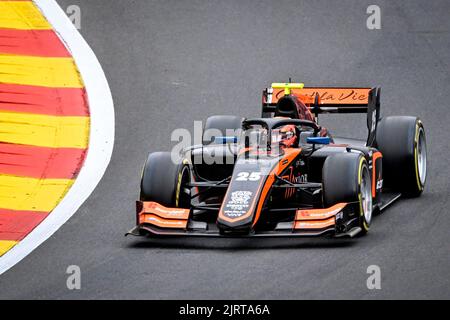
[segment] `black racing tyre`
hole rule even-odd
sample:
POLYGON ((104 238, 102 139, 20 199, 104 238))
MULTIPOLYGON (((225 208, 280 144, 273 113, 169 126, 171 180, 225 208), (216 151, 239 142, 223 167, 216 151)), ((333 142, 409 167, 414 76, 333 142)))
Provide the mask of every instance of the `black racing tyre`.
POLYGON ((383 156, 382 160, 383 170, 383 183, 384 187, 400 192, 405 196, 410 197, 416 197, 421 195, 425 186, 427 170, 427 156, 425 131, 422 122, 417 117, 403 116, 389 116, 381 119, 377 126, 376 139, 376 146, 383 156))
POLYGON ((242 129, 242 118, 240 117, 228 115, 217 115, 208 117, 205 123, 203 137, 203 144, 209 144, 214 141, 214 137, 217 136, 216 132, 220 132, 221 136, 226 136, 227 129, 233 130, 242 129), (215 132, 213 131, 211 129, 215 129, 215 132), (211 130, 209 133, 208 130, 211 130))
POLYGON ((154 201, 165 206, 172 207, 189 207, 189 199, 183 191, 183 185, 190 181, 190 174, 188 165, 184 162, 177 164, 173 163, 170 152, 155 152, 149 154, 142 173, 140 197, 141 201, 154 201))
POLYGON ((323 195, 324 204, 327 208, 338 203, 347 202, 357 203, 356 207, 359 213, 359 225, 362 230, 362 234, 366 234, 369 230, 373 212, 371 176, 367 162, 364 156, 361 153, 347 152, 328 156, 324 163, 322 171, 323 195))

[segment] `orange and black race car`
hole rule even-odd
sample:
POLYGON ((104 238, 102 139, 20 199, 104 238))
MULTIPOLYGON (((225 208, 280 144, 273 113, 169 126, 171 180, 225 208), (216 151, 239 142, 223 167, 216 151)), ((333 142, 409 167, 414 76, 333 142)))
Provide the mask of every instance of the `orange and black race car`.
POLYGON ((137 203, 136 226, 127 234, 158 236, 224 236, 247 237, 270 236, 312 236, 351 237, 368 232, 374 214, 384 209, 398 198, 419 196, 424 189, 427 166, 426 140, 423 124, 417 117, 401 116, 380 117, 380 88, 308 88, 298 83, 275 83, 263 92, 262 118, 244 119, 234 116, 212 116, 207 119, 204 128, 203 143, 182 149, 179 159, 169 152, 156 152, 149 155, 142 173, 140 199, 137 203), (365 140, 332 137, 328 130, 318 125, 317 117, 323 113, 367 113, 368 134, 365 140))

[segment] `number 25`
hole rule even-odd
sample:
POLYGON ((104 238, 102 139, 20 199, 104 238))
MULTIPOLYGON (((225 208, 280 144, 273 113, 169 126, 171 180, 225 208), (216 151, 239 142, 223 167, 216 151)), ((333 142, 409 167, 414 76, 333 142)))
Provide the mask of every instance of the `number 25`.
POLYGON ((261 176, 261 172, 239 172, 237 175, 236 181, 257 181, 259 180, 261 176))

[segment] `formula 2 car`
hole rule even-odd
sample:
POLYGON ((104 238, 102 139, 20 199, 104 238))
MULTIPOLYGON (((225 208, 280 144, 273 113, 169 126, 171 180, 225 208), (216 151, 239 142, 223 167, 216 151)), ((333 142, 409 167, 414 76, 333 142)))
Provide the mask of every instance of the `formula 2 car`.
POLYGON ((136 204, 136 225, 128 234, 143 236, 225 236, 242 237, 285 236, 290 237, 305 236, 351 237, 367 233, 374 215, 402 196, 415 197, 421 194, 425 185, 427 166, 426 140, 424 126, 419 118, 406 116, 380 117, 380 88, 307 88, 298 83, 276 83, 263 91, 262 118, 244 119, 234 116, 212 116, 206 120, 202 144, 185 147, 176 161, 170 152, 150 153, 143 169, 140 196, 136 204), (368 136, 364 139, 348 139, 332 137, 328 130, 318 125, 318 116, 323 113, 367 113, 368 136))

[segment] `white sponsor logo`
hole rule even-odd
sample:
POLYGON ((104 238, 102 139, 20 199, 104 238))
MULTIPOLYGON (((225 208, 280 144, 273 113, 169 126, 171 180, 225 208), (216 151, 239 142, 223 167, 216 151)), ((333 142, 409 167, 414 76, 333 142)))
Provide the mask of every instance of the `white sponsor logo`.
POLYGON ((246 213, 249 206, 249 201, 251 198, 253 193, 249 191, 235 191, 231 193, 230 199, 227 204, 226 207, 225 214, 229 216, 237 217, 241 216, 246 213))
POLYGON ((376 189, 381 189, 383 185, 383 179, 382 179, 378 181, 377 180, 376 189))
POLYGON ((295 180, 296 183, 304 183, 308 182, 308 178, 307 174, 303 174, 301 175, 296 177, 295 180))
POLYGON ((248 205, 248 200, 251 198, 252 192, 248 191, 236 191, 231 193, 231 199, 228 204, 236 205, 241 206, 248 205))

